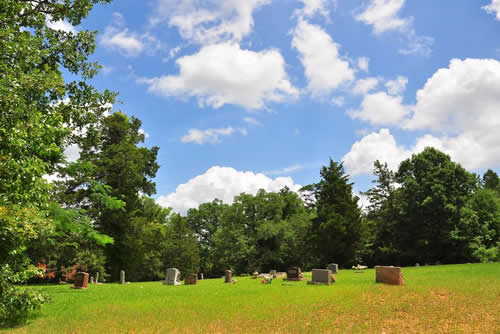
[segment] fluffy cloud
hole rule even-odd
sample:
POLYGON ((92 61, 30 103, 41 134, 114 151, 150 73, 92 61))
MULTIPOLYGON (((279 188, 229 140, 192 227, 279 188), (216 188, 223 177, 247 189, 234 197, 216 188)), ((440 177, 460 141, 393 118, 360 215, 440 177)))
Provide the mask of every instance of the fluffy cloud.
POLYGON ((485 11, 491 14, 496 15, 497 20, 499 20, 500 22, 500 0, 492 0, 491 4, 482 7, 485 11))
POLYGON ((342 159, 346 168, 351 175, 364 174, 370 174, 373 169, 373 164, 375 160, 379 160, 382 162, 387 162, 389 167, 392 169, 396 169, 401 161, 407 158, 411 155, 411 152, 398 145, 395 139, 388 129, 381 129, 380 131, 369 134, 353 144, 350 151, 342 159))
POLYGON ((354 80, 355 74, 348 61, 342 59, 339 55, 339 45, 333 41, 331 37, 323 30, 319 26, 311 24, 300 18, 298 24, 293 33, 292 46, 299 52, 301 61, 304 67, 306 76, 308 80, 308 89, 315 95, 322 95, 327 94, 336 89, 343 84, 350 82, 354 80))
POLYGON ((404 92, 406 88, 406 86, 408 82, 408 78, 403 76, 399 76, 394 80, 390 80, 385 83, 386 88, 388 89, 388 93, 391 95, 398 95, 404 92))
POLYGON ((499 115, 500 107, 500 62, 493 59, 467 59, 463 60, 452 59, 448 68, 439 69, 426 83, 424 87, 417 92, 417 101, 412 118, 407 122, 406 127, 412 129, 429 129, 449 133, 464 132, 484 133, 486 129, 498 132, 493 129, 500 127, 500 119, 499 115))
POLYGON ((323 16, 328 17, 330 13, 328 7, 330 6, 336 8, 337 4, 336 0, 331 1, 329 0, 298 0, 302 2, 304 7, 296 12, 298 16, 308 17, 312 17, 317 13, 323 16))
POLYGON ((291 190, 298 191, 301 186, 294 183, 293 179, 289 177, 280 177, 272 179, 260 173, 246 172, 241 172, 229 167, 224 167, 214 166, 201 175, 194 177, 186 183, 178 186, 175 192, 165 196, 160 196, 158 200, 159 204, 166 207, 171 207, 176 211, 182 213, 186 213, 189 208, 197 208, 200 204, 212 201, 217 198, 228 204, 233 202, 234 197, 242 193, 256 194, 259 189, 263 189, 267 191, 278 191, 287 185, 291 190))
POLYGON ((405 3, 405 0, 371 0, 363 12, 356 16, 356 20, 360 21, 368 25, 372 25, 374 33, 378 35, 388 31, 399 31, 406 36, 408 47, 398 50, 402 54, 420 54, 426 56, 431 55, 431 47, 434 41, 431 37, 417 35, 413 26, 413 18, 409 17, 405 18, 400 18, 399 13, 405 3))
POLYGON ((242 106, 248 109, 259 109, 264 108, 267 102, 280 102, 298 97, 298 91, 289 81, 285 69, 285 62, 278 50, 266 50, 259 52, 241 49, 239 45, 231 43, 223 43, 203 47, 199 52, 193 55, 181 57, 176 62, 180 69, 179 75, 170 75, 148 79, 138 80, 149 85, 149 91, 169 97, 180 97, 189 96, 197 98, 201 107, 206 105, 217 108, 227 104, 233 104, 242 106))
POLYGON ((100 44, 104 47, 111 50, 117 51, 125 57, 135 57, 146 51, 152 53, 162 46, 160 42, 153 36, 148 33, 145 33, 140 35, 134 32, 130 32, 128 28, 125 27, 125 21, 123 17, 120 13, 113 13, 113 23, 105 28, 104 32, 100 40, 100 44))
POLYGON ((271 2, 271 0, 207 0, 203 1, 197 0, 158 0, 155 15, 151 20, 154 25, 167 20, 169 25, 178 28, 179 32, 184 39, 197 43, 204 44, 208 44, 217 43, 223 41, 229 41, 238 42, 252 31, 254 23, 252 14, 255 10, 271 2))
POLYGON ((411 24, 411 19, 399 17, 399 13, 405 2, 405 0, 371 0, 371 1, 365 10, 360 14, 356 16, 356 20, 364 22, 365 24, 372 25, 375 33, 378 34, 391 30, 403 30, 411 24))
POLYGON ((353 89, 353 94, 363 95, 367 94, 369 92, 374 89, 378 86, 379 81, 377 78, 371 77, 369 78, 361 79, 357 81, 353 89))
POLYGON ((182 137, 181 140, 182 143, 191 143, 202 144, 209 143, 214 144, 220 142, 220 136, 231 136, 234 132, 238 132, 246 136, 248 131, 244 128, 235 129, 231 127, 226 128, 210 129, 203 130, 195 129, 189 129, 188 134, 182 137))
MULTIPOLYGON (((499 115, 500 103, 500 62, 492 59, 467 59, 463 60, 453 59, 448 68, 439 69, 427 82, 424 87, 417 92, 417 104, 408 108, 413 111, 405 120, 396 124, 407 129, 430 131, 433 132, 417 138, 413 146, 406 149, 397 145, 396 141, 386 128, 377 133, 369 134, 353 145, 350 152, 344 157, 351 174, 370 173, 372 164, 375 159, 388 162, 394 169, 397 163, 412 153, 418 153, 427 146, 433 146, 450 155, 453 159, 469 169, 488 168, 500 166, 500 119, 499 115)), ((370 112, 371 103, 367 104, 359 115, 353 115, 376 124, 370 115, 375 115, 375 111, 383 108, 375 108, 370 112)), ((396 99, 395 104, 401 104, 400 97, 392 97, 387 95, 383 98, 396 99)))
POLYGON ((367 121, 374 125, 398 125, 409 113, 408 107, 402 104, 402 97, 389 95, 385 92, 378 92, 373 94, 369 94, 364 97, 359 110, 349 110, 348 115, 352 118, 367 121))

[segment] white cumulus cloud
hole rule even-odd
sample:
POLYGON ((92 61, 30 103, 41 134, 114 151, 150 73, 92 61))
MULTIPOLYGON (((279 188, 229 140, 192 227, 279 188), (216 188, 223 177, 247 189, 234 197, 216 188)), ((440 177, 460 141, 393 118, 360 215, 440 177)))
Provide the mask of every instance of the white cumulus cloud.
POLYGON ((226 128, 217 128, 213 129, 211 128, 203 130, 197 129, 189 129, 188 134, 183 136, 181 139, 181 143, 190 143, 203 144, 208 143, 215 144, 219 142, 221 136, 231 136, 233 133, 238 132, 246 136, 248 131, 244 128, 238 128, 228 127, 226 128))
POLYGON ((364 95, 373 90, 378 86, 379 81, 378 79, 374 77, 369 77, 371 78, 368 78, 357 80, 353 89, 353 93, 359 95, 364 95))
POLYGON ((298 24, 293 33, 292 46, 299 52, 301 61, 308 81, 308 88, 313 95, 324 95, 329 93, 336 89, 343 84, 350 82, 355 78, 354 71, 347 60, 342 59, 339 53, 340 45, 334 42, 330 35, 317 25, 311 24, 300 18, 298 24))
POLYGON ((347 112, 350 117, 354 119, 358 119, 369 122, 374 125, 396 125, 401 124, 401 121, 408 115, 409 111, 408 107, 404 105, 402 97, 389 95, 385 92, 376 92, 378 93, 369 94, 364 97, 359 110, 350 110, 347 112))
POLYGON ((365 24, 372 25, 375 33, 378 34, 391 30, 403 30, 411 24, 411 18, 403 18, 399 17, 399 12, 402 8, 406 0, 371 0, 369 4, 363 12, 356 16, 356 20, 364 22, 365 24))
POLYGON ((382 129, 378 132, 375 132, 367 135, 352 145, 351 150, 342 159, 346 168, 350 175, 369 174, 373 171, 373 164, 375 160, 388 163, 389 168, 395 170, 401 161, 411 156, 411 152, 403 147, 398 145, 395 139, 390 132, 389 129, 382 129))
POLYGON ((225 203, 232 204, 234 197, 243 193, 252 194, 256 194, 259 189, 263 189, 270 192, 276 192, 286 186, 296 192, 302 187, 294 183, 293 179, 289 177, 280 177, 273 179, 266 176, 260 173, 254 173, 250 171, 244 172, 233 169, 235 168, 214 166, 209 169, 203 174, 190 179, 187 183, 179 185, 174 192, 165 196, 160 196, 157 202, 164 207, 172 207, 176 212, 185 213, 191 208, 197 208, 200 204, 213 201, 216 198, 221 200, 225 203))
POLYGON ((394 80, 390 80, 385 83, 386 88, 388 89, 388 93, 391 95, 399 95, 405 91, 407 83, 408 83, 408 78, 403 76, 399 76, 394 80))
POLYGON ((377 35, 390 31, 398 31, 406 37, 408 46, 399 50, 400 54, 419 54, 425 56, 431 55, 431 47, 434 42, 433 38, 426 36, 422 36, 418 35, 413 27, 413 17, 400 17, 399 14, 404 5, 406 0, 371 0, 363 12, 357 15, 355 19, 373 27, 373 32, 377 35))
MULTIPOLYGON (((371 165, 375 159, 388 162, 390 166, 396 167, 396 163, 413 153, 419 152, 427 146, 432 146, 450 155, 453 160, 459 162, 467 169, 492 168, 500 166, 500 97, 500 62, 493 59, 453 59, 448 68, 441 68, 427 81, 424 87, 417 92, 417 105, 407 107, 412 113, 405 115, 406 119, 393 122, 396 126, 412 130, 429 131, 431 132, 417 138, 414 145, 407 148, 401 147, 387 129, 367 135, 353 145, 350 151, 344 158, 352 174, 371 173, 371 165)), ((377 124, 375 117, 377 110, 382 110, 382 107, 373 107, 377 103, 366 103, 361 112, 351 115, 377 124)), ((386 95, 383 99, 394 99, 395 111, 402 106, 400 97, 386 95)), ((381 120, 390 118, 378 116, 381 120)), ((388 120, 385 124, 391 124, 388 120)))
POLYGON ((155 16, 151 18, 151 23, 156 24, 166 21, 169 25, 177 28, 181 36, 185 39, 196 43, 205 44, 210 44, 228 41, 239 42, 251 32, 254 24, 253 17, 253 12, 257 9, 271 2, 271 0, 162 0, 158 0, 155 12, 155 16))
POLYGON ((500 0, 491 0, 491 3, 488 5, 482 7, 487 13, 491 14, 496 15, 496 19, 500 21, 500 0))
POLYGON ((335 9, 337 5, 337 0, 299 0, 303 5, 302 9, 296 11, 296 15, 307 17, 311 17, 317 14, 328 17, 330 13, 329 8, 335 9))
POLYGON ((138 80, 149 85, 149 92, 157 93, 169 97, 196 97, 200 105, 218 108, 226 104, 239 105, 248 109, 263 109, 268 102, 281 102, 296 98, 299 91, 290 83, 285 68, 285 62, 278 50, 266 50, 258 52, 241 49, 238 44, 226 43, 204 46, 198 53, 177 59, 176 63, 180 69, 179 74, 138 80))
POLYGON ((102 36, 100 39, 100 44, 104 47, 110 50, 116 51, 126 57, 136 57, 144 52, 153 53, 161 47, 161 43, 157 39, 157 38, 148 33, 139 34, 131 31, 125 26, 125 21, 122 14, 115 12, 113 16, 112 24, 106 27, 102 36))

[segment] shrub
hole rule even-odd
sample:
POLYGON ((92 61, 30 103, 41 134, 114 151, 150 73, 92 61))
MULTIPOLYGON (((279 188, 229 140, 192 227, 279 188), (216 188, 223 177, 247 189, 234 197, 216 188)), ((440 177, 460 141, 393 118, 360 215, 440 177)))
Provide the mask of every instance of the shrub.
POLYGON ((49 302, 49 297, 42 292, 29 289, 19 290, 12 284, 18 281, 17 275, 14 275, 9 266, 5 265, 0 268, 0 327, 9 327, 25 323, 32 311, 40 308, 42 304, 49 302))

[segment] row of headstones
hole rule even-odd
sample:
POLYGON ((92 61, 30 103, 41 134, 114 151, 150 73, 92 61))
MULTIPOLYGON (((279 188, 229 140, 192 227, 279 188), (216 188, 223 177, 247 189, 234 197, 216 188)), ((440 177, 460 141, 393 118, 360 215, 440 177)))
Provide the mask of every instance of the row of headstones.
MULTIPOLYGON (((375 266, 376 276, 376 282, 381 283, 395 285, 404 285, 405 281, 400 267, 388 266, 375 266)), ((330 285, 336 282, 336 279, 333 273, 338 273, 338 264, 330 264, 327 269, 312 269, 312 280, 307 282, 307 284, 321 284, 330 285)), ((287 272, 287 278, 284 280, 293 281, 299 281, 304 279, 301 271, 299 267, 291 267, 287 272)))
MULTIPOLYGON (((180 281, 181 273, 177 268, 169 268, 166 272, 166 278, 163 282, 164 285, 180 285, 180 281)), ((198 281, 198 275, 194 273, 190 273, 192 274, 187 274, 184 279, 184 285, 196 285, 198 281)), ((199 277, 203 280, 204 279, 203 274, 202 272, 199 277)))
MULTIPOLYGON (((79 272, 75 274, 74 279, 74 284, 71 288, 81 289, 85 289, 88 287, 89 281, 89 274, 85 272, 79 272)), ((97 272, 94 280, 94 276, 90 277, 90 284, 99 284, 99 272, 97 272)), ((125 281, 125 271, 121 269, 120 276, 120 283, 123 284, 129 283, 125 281)))
MULTIPOLYGON (((404 285, 405 281, 400 267, 386 266, 375 266, 376 272, 376 282, 395 285, 404 285)), ((338 264, 329 264, 327 269, 312 269, 312 280, 307 282, 309 284, 321 284, 330 285, 337 281, 333 273, 338 273, 338 264)), ((168 268, 166 274, 166 280, 162 282, 165 285, 180 285, 180 271, 175 268, 168 268)), ((89 277, 88 273, 79 272, 75 276, 73 288, 87 288, 89 277)), ((300 267, 290 267, 287 272, 287 277, 283 280, 290 281, 299 281, 304 280, 300 267)), ((198 280, 198 274, 187 274, 184 280, 184 285, 196 285, 198 280)), ((234 283, 231 270, 225 270, 224 283, 234 283)), ((120 284, 126 284, 125 275, 125 270, 120 271, 120 284)), ((95 283, 98 283, 99 272, 97 273, 95 283)), ((276 270, 271 271, 273 278, 276 274, 276 270)), ((90 283, 94 283, 93 276, 90 283)), ((200 278, 203 279, 203 273, 200 278)))

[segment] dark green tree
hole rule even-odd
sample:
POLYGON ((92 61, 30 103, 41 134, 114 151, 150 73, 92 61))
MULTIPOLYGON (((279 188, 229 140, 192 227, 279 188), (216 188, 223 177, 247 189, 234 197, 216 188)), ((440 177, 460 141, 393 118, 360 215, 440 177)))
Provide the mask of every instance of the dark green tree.
POLYGON ((186 221, 197 237, 200 257, 200 272, 203 272, 206 277, 217 277, 221 273, 214 270, 214 263, 216 262, 215 253, 215 234, 221 225, 221 220, 224 212, 227 208, 227 205, 222 203, 222 201, 215 199, 214 201, 202 204, 196 209, 194 208, 187 211, 186 221))
POLYGON ((500 195, 500 179, 497 173, 490 169, 488 169, 484 174, 482 180, 484 187, 484 188, 492 190, 497 192, 498 195, 500 195))
POLYGON ((331 158, 329 164, 330 165, 322 167, 320 172, 321 178, 320 182, 307 186, 303 189, 311 193, 317 216, 312 221, 311 241, 313 248, 313 253, 316 257, 316 265, 325 267, 327 263, 336 262, 345 266, 353 264, 357 259, 358 252, 362 247, 362 237, 364 225, 362 223, 360 209, 357 204, 359 198, 353 194, 352 185, 349 181, 349 176, 345 174, 343 164, 335 162, 331 158))
POLYGON ((396 227, 401 218, 400 199, 399 200, 400 192, 397 187, 394 172, 389 169, 386 162, 384 164, 377 160, 374 163, 374 168, 373 172, 376 178, 373 182, 375 186, 362 194, 367 196, 370 204, 367 209, 366 217, 369 228, 366 236, 367 240, 367 255, 366 260, 370 265, 379 264, 399 264, 399 250, 397 247, 398 236, 396 227))
POLYGON ((172 214, 169 220, 166 233, 166 238, 162 244, 165 250, 164 261, 165 268, 173 267, 178 268, 183 276, 190 273, 198 273, 200 263, 199 250, 196 237, 184 218, 178 214, 172 214))
POLYGON ((100 140, 96 141, 96 145, 83 146, 79 160, 63 169, 61 173, 66 176, 66 180, 60 184, 60 200, 67 204, 80 209, 85 209, 94 220, 98 231, 113 237, 116 242, 106 247, 106 255, 108 259, 108 268, 113 279, 117 280, 121 269, 127 270, 127 276, 132 280, 139 278, 138 270, 142 262, 142 257, 135 251, 141 248, 142 241, 139 237, 141 229, 134 223, 136 214, 143 208, 142 195, 151 195, 155 193, 155 184, 151 179, 155 176, 159 166, 156 162, 158 147, 147 148, 138 146, 144 141, 144 136, 140 131, 141 121, 133 117, 129 117, 119 112, 115 112, 102 121, 100 129, 100 140))
POLYGON ((402 162, 396 175, 396 180, 401 186, 401 195, 399 199, 401 206, 401 215, 397 228, 401 260, 401 264, 428 263, 457 263, 465 261, 463 244, 454 237, 454 231, 459 229, 462 210, 478 186, 475 175, 468 172, 458 164, 452 161, 449 156, 431 147, 427 147, 421 152, 402 162))

